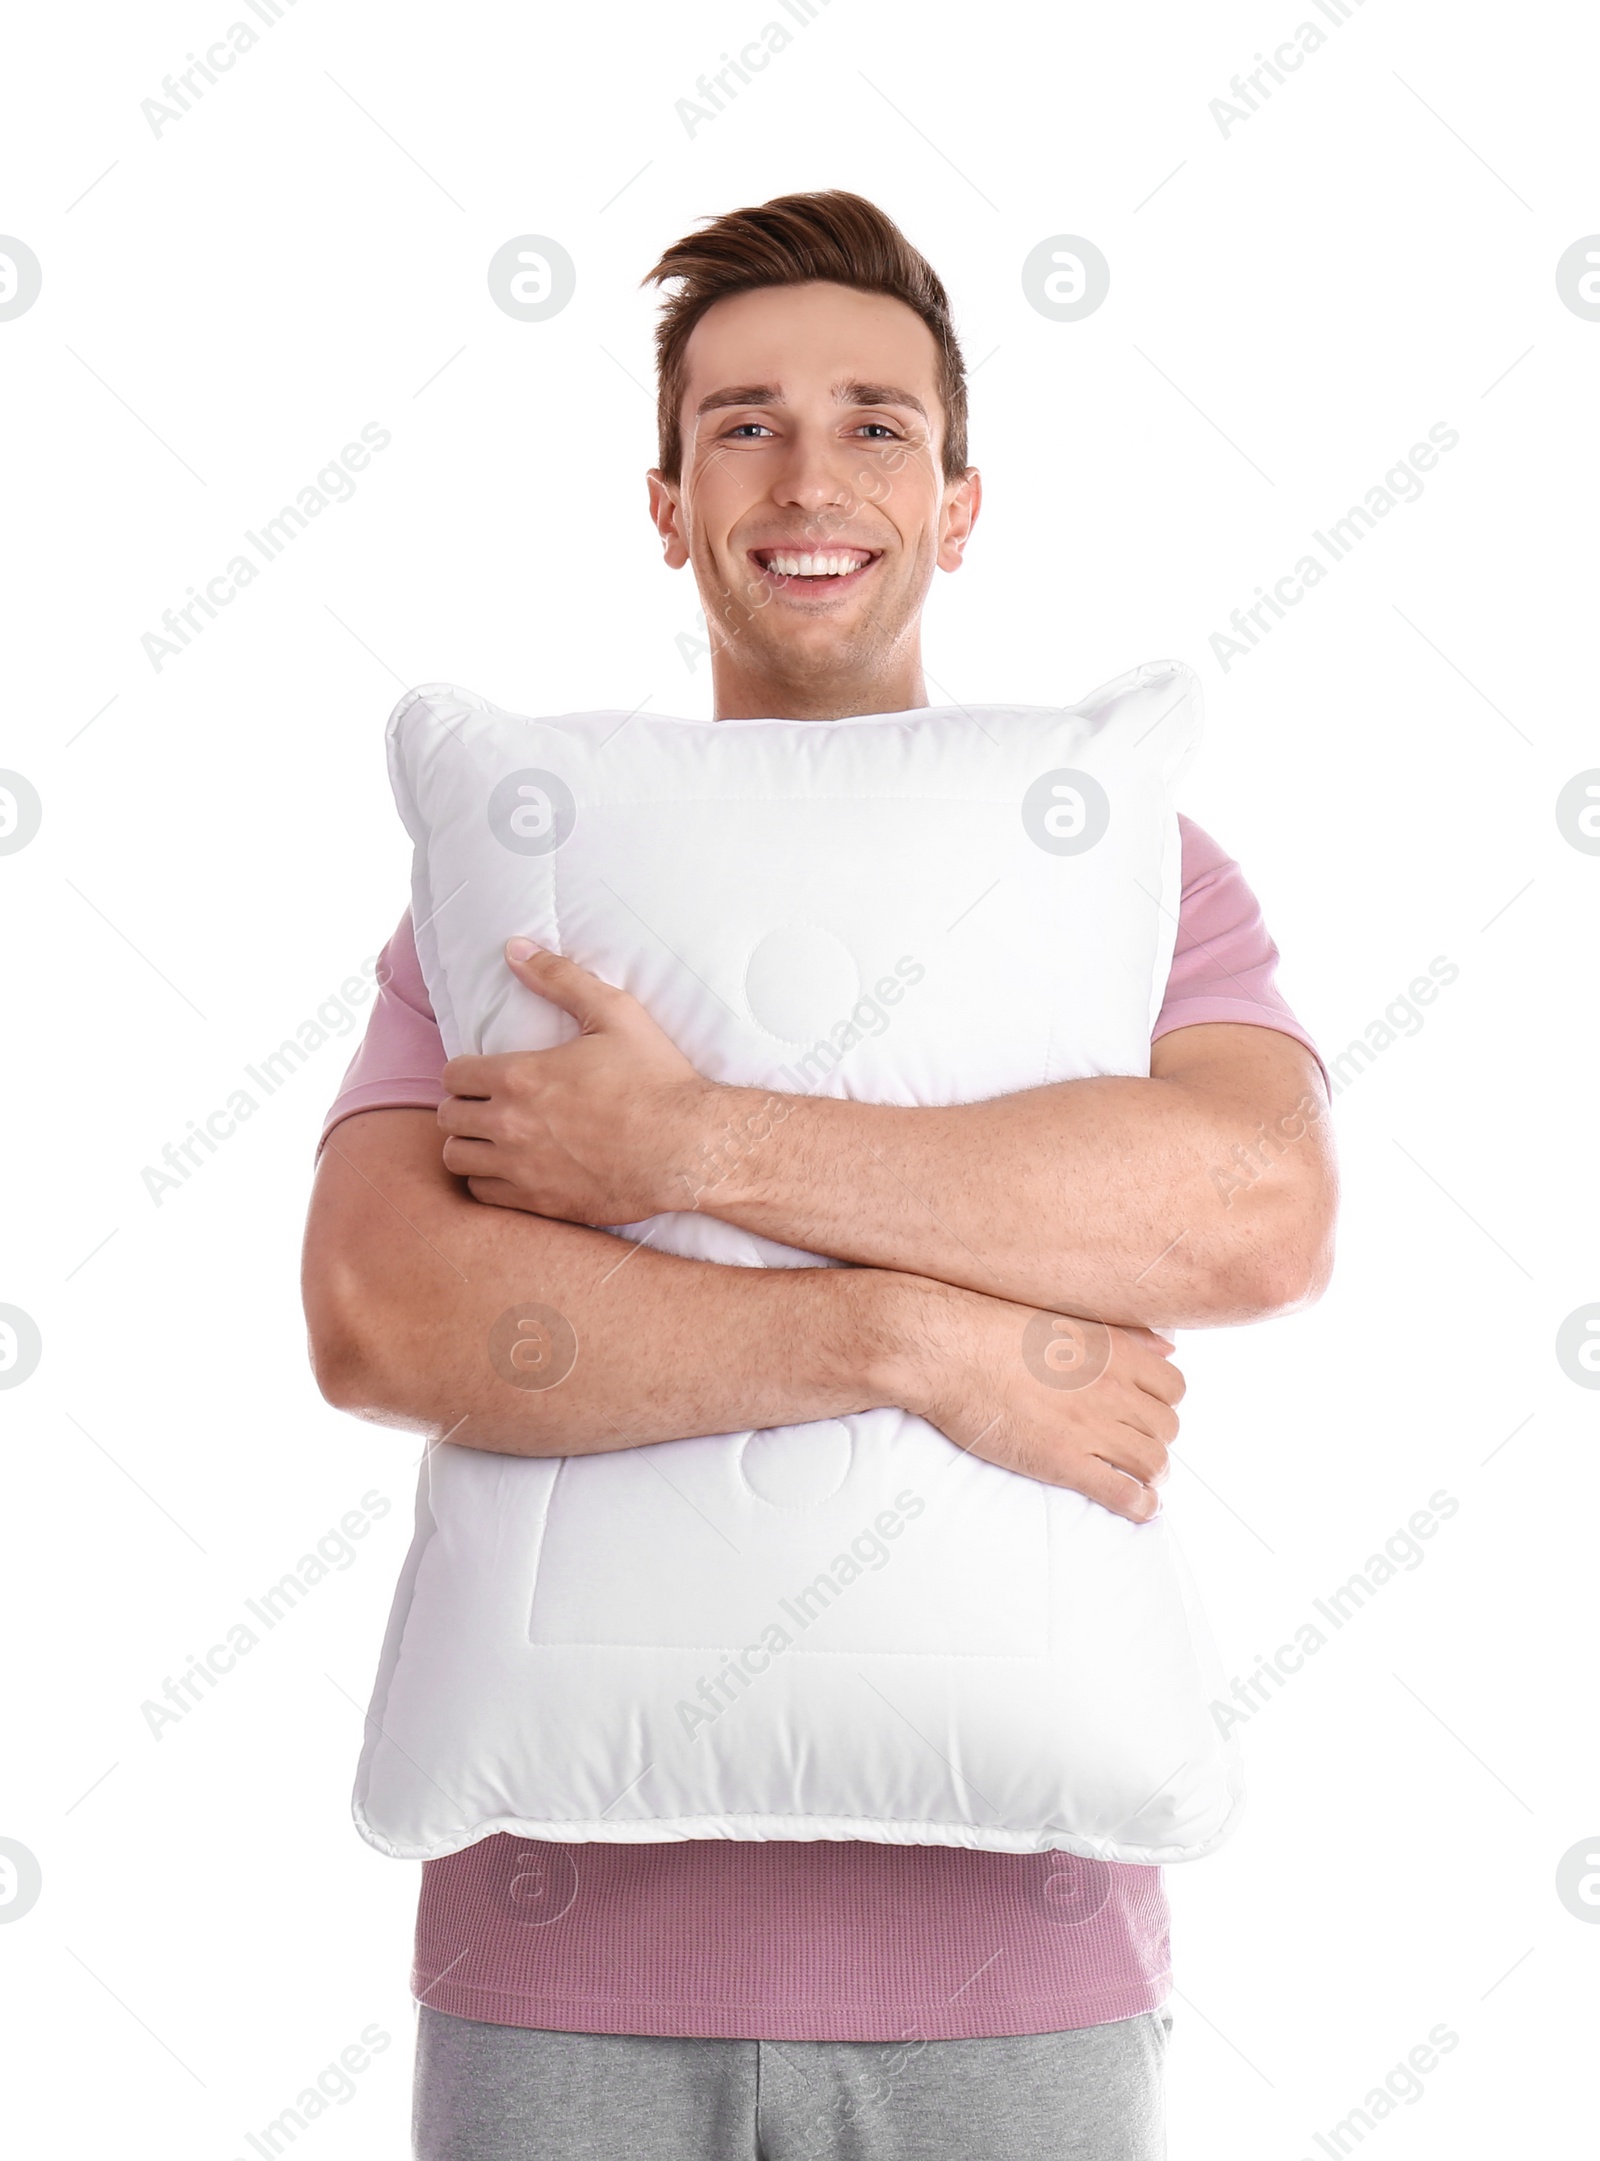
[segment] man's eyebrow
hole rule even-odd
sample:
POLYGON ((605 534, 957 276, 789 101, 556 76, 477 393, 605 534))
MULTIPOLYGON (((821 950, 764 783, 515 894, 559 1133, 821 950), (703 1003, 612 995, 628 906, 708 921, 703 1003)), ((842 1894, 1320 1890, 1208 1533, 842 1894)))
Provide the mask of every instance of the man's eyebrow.
MULTIPOLYGON (((833 396, 836 403, 859 406, 897 406, 915 411, 925 422, 929 416, 921 399, 906 389, 850 380, 834 385, 833 396)), ((726 387, 708 393, 695 408, 696 418, 718 409, 737 406, 769 406, 784 403, 781 387, 771 384, 726 387)))
POLYGON ((751 405, 769 405, 781 401, 781 394, 777 386, 767 385, 726 387, 712 392, 700 401, 695 410, 697 418, 717 409, 734 406, 751 405))
POLYGON ((861 406, 897 406, 913 410, 925 421, 929 418, 922 400, 908 390, 891 386, 860 382, 849 382, 834 386, 834 397, 838 402, 861 406))

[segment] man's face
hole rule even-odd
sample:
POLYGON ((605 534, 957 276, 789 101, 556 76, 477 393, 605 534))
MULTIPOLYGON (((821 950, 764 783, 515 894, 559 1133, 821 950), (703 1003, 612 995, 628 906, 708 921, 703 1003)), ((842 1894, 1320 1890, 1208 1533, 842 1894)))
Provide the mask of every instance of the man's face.
POLYGON ((979 504, 978 474, 946 484, 940 466, 942 426, 935 341, 916 313, 894 298, 815 281, 742 294, 714 304, 697 324, 688 344, 681 479, 674 487, 651 474, 652 509, 670 566, 693 565, 714 650, 727 655, 743 677, 802 692, 838 678, 855 683, 890 669, 916 641, 917 621, 935 568, 956 569, 979 504))

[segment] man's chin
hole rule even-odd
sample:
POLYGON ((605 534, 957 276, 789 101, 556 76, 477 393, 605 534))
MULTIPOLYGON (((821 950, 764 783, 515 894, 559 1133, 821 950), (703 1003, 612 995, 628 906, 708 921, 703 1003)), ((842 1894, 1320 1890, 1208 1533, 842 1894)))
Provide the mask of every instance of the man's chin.
POLYGON ((866 626, 814 618, 788 624, 783 635, 774 637, 767 623, 760 626, 761 636, 752 627, 745 646, 746 664, 777 685, 814 688, 836 678, 857 679, 880 656, 884 641, 869 632, 866 626))

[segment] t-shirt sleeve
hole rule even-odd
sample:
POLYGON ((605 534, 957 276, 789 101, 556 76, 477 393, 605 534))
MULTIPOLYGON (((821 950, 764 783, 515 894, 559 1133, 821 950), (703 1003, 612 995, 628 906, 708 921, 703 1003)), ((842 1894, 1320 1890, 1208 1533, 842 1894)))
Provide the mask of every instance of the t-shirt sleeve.
POLYGON ((408 908, 380 956, 377 971, 378 994, 368 1025, 323 1124, 317 1152, 337 1122, 359 1111, 386 1108, 437 1108, 448 1093, 441 1078, 447 1055, 423 979, 408 908))
POLYGON ((1180 814, 1178 819, 1182 843, 1182 888, 1179 929, 1165 999, 1152 1032, 1152 1041, 1176 1029, 1205 1023, 1240 1022, 1265 1026, 1296 1038, 1316 1057, 1331 1092, 1327 1068, 1316 1045, 1287 1004, 1275 982, 1280 953, 1267 930, 1259 906, 1238 865, 1207 833, 1180 814))

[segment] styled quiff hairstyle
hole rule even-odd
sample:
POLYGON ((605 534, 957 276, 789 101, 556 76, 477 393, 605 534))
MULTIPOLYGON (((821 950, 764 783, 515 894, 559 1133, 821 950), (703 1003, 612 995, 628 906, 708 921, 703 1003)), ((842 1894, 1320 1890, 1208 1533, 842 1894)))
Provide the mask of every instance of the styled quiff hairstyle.
POLYGON ((909 306, 928 327, 938 348, 938 392, 944 415, 942 471, 947 482, 961 478, 967 463, 967 389, 965 365, 953 327, 948 294, 938 275, 887 215, 863 197, 840 189, 780 196, 762 205, 728 213, 669 247, 640 284, 682 282, 664 301, 655 336, 658 380, 659 469, 670 484, 680 482, 683 450, 681 422, 688 339, 701 316, 717 301, 750 290, 820 281, 892 296, 909 306))

